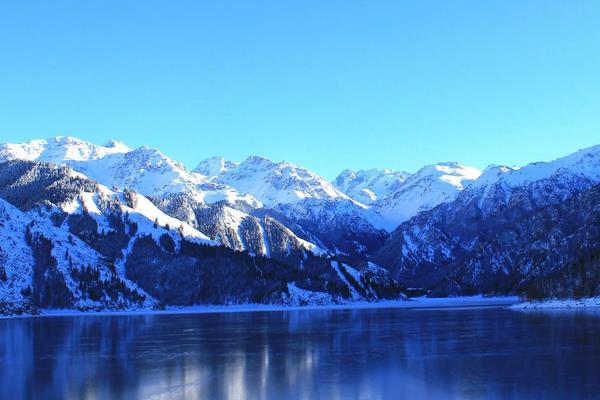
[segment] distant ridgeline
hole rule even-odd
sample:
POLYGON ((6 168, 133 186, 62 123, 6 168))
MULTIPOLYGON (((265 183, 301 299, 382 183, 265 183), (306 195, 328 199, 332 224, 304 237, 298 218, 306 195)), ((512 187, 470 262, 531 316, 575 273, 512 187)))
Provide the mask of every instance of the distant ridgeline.
POLYGON ((531 164, 521 168, 491 167, 482 172, 453 162, 427 166, 413 174, 388 170, 344 171, 331 183, 303 167, 253 156, 240 163, 214 158, 203 161, 192 171, 155 150, 144 147, 132 150, 117 141, 101 147, 69 136, 0 146, 0 313, 36 313, 39 309, 62 308, 87 310, 157 309, 172 305, 269 303, 287 305, 330 304, 405 298, 405 293, 427 293, 438 296, 480 294, 518 294, 536 298, 599 296, 600 228, 600 147, 593 147, 552 162, 531 164))

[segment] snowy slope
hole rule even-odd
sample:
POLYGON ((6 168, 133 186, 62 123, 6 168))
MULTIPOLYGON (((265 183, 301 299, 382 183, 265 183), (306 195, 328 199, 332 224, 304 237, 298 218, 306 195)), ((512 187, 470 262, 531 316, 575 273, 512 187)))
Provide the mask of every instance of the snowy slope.
POLYGON ((32 161, 41 161, 60 164, 67 161, 84 161, 100 159, 111 154, 120 154, 129 152, 131 150, 122 143, 117 141, 111 141, 104 146, 99 146, 82 140, 77 138, 65 136, 61 136, 45 140, 33 140, 29 142, 18 144, 7 143, 0 145, 0 160, 5 160, 20 159, 32 161))
POLYGON ((184 166, 172 160, 159 151, 143 146, 139 148, 126 153, 108 155, 100 159, 79 161, 67 163, 73 168, 89 177, 110 187, 130 188, 146 195, 158 196, 185 191, 193 191, 197 185, 201 184, 202 180, 189 173, 184 166))
POLYGON ((253 156, 238 165, 218 157, 202 161, 194 172, 190 172, 181 164, 169 158, 159 151, 143 146, 132 151, 123 145, 114 142, 110 147, 95 145, 72 137, 60 137, 55 139, 37 140, 21 144, 8 144, 0 145, 0 160, 23 159, 65 164, 88 177, 106 186, 121 189, 130 188, 146 196, 159 197, 182 193, 188 194, 198 201, 207 204, 223 201, 233 204, 237 202, 246 204, 250 208, 264 207, 271 208, 281 204, 292 204, 308 199, 335 200, 354 203, 358 208, 367 208, 335 188, 331 183, 308 170, 286 162, 275 163, 265 158, 253 156))
MULTIPOLYGON (((392 230, 400 223, 421 212, 444 202, 453 200, 463 187, 463 183, 478 177, 479 171, 451 163, 428 166, 412 176, 402 172, 372 170, 355 172, 345 171, 333 184, 309 170, 287 162, 274 162, 265 158, 253 156, 238 164, 218 157, 203 160, 192 173, 182 165, 157 150, 143 147, 131 151, 123 144, 114 142, 106 146, 98 146, 75 138, 61 137, 53 139, 33 141, 21 144, 0 145, 0 160, 20 158, 66 164, 88 177, 118 191, 128 188, 152 199, 154 203, 161 202, 171 206, 174 202, 185 203, 185 207, 161 207, 172 215, 196 226, 201 222, 196 220, 197 209, 223 202, 248 215, 259 209, 277 219, 281 216, 300 226, 291 227, 295 233, 322 246, 330 237, 345 242, 346 251, 363 248, 365 239, 373 248, 381 238, 371 241, 381 235, 380 229, 392 230)), ((226 229, 237 230, 234 219, 226 218, 220 225, 229 220, 233 224, 226 229)), ((326 247, 333 250, 339 246, 335 243, 328 243, 326 247)))
POLYGON ((592 184, 600 182, 600 146, 594 146, 579 151, 564 157, 548 162, 535 162, 522 167, 491 166, 486 169, 480 178, 472 183, 465 194, 465 198, 477 198, 481 208, 485 210, 493 209, 498 206, 504 204, 517 189, 538 186, 539 195, 538 202, 551 201, 555 198, 564 198, 592 184), (554 196, 549 196, 548 189, 544 195, 542 188, 544 186, 549 187, 554 196))
POLYGON ((442 203, 454 200, 458 194, 471 182, 475 181, 481 174, 477 169, 463 166, 457 163, 449 162, 426 166, 414 174, 388 170, 363 170, 359 171, 345 170, 334 181, 335 186, 340 190, 356 200, 368 205, 383 218, 383 227, 390 232, 401 223, 411 218, 420 212, 426 211, 442 203))
MULTIPOLYGON (((116 278, 103 257, 95 250, 65 229, 54 225, 50 217, 53 212, 49 209, 39 209, 25 213, 0 198, 0 224, 1 228, 0 257, 7 280, 0 280, 1 299, 16 309, 31 311, 31 300, 24 294, 24 290, 35 290, 34 273, 35 258, 33 254, 33 246, 42 239, 48 241, 51 246, 51 255, 56 264, 56 268, 72 297, 74 302, 72 306, 80 309, 101 308, 129 308, 137 306, 124 297, 116 301, 108 298, 93 300, 86 296, 73 274, 75 270, 80 271, 88 267, 97 272, 100 281, 108 282, 116 278), (32 243, 28 243, 27 235, 32 243)), ((151 308, 156 305, 156 301, 132 282, 121 276, 123 283, 132 291, 146 298, 138 307, 151 308)))
POLYGON ((600 145, 587 148, 561 158, 548 162, 535 162, 522 167, 493 166, 486 169, 480 179, 473 183, 474 188, 480 187, 492 184, 500 183, 506 186, 514 187, 528 184, 537 181, 550 178, 561 174, 568 175, 575 175, 589 179, 593 181, 600 181, 600 145))
MULTIPOLYGON (((145 213, 144 217, 153 222, 157 217, 161 226, 170 225, 173 230, 183 224, 186 231, 184 236, 208 238, 187 223, 197 223, 193 207, 203 207, 222 202, 238 206, 243 209, 254 209, 263 205, 250 195, 242 194, 232 187, 211 181, 201 174, 188 172, 185 167, 166 156, 159 151, 142 146, 134 150, 130 150, 123 146, 113 146, 120 151, 111 151, 112 147, 97 146, 74 138, 58 138, 54 140, 35 141, 20 145, 5 145, 3 155, 5 159, 21 158, 46 160, 61 164, 66 164, 83 175, 118 191, 130 188, 140 193, 138 202, 143 206, 138 210, 127 210, 123 208, 122 212, 131 212, 132 219, 138 214, 134 211, 145 213), (193 204, 192 209, 188 209, 186 223, 169 217, 153 205, 144 195, 162 198, 167 198, 173 195, 182 195, 187 197, 187 202, 193 204)), ((289 238, 296 247, 321 253, 320 249, 295 235, 288 228, 289 238)), ((223 220, 213 222, 230 230, 239 231, 236 220, 229 215, 223 215, 223 220)), ((101 190, 105 201, 116 196, 115 192, 105 188, 101 190)), ((231 166, 235 164, 219 159, 208 160, 207 165, 216 163, 231 166)), ((247 213, 229 208, 230 213, 244 214, 243 221, 250 217, 247 213)), ((88 200, 86 207, 95 210, 93 198, 88 200)), ((232 246, 240 250, 247 250, 247 245, 232 246)), ((269 244, 266 240, 263 244, 263 249, 269 248, 269 244)), ((256 224, 256 229, 262 229, 260 224, 256 224)), ((70 205, 74 210, 78 206, 70 205)), ((100 195, 94 194, 95 199, 100 195)))
POLYGON ((98 185, 97 193, 82 192, 78 198, 67 204, 59 205, 62 210, 70 214, 80 214, 85 212, 97 219, 99 229, 109 224, 106 220, 108 212, 117 209, 122 213, 128 215, 129 220, 136 223, 138 227, 137 235, 149 235, 158 240, 165 230, 169 232, 176 238, 182 236, 189 240, 204 244, 215 244, 208 236, 200 232, 187 223, 167 215, 156 207, 152 202, 142 195, 132 191, 122 192, 115 192, 102 185, 98 185))
POLYGON ((367 241, 367 246, 372 247, 381 240, 383 222, 379 214, 365 205, 351 198, 337 189, 328 181, 307 169, 287 162, 274 162, 263 157, 251 156, 238 165, 225 171, 212 180, 234 188, 241 193, 248 193, 258 200, 270 214, 278 220, 282 214, 285 220, 290 221, 301 229, 291 229, 317 245, 335 252, 342 247, 346 253, 364 252, 365 246, 363 241, 367 241))
POLYGON ((499 291, 518 290, 533 290, 546 295, 565 294, 569 285, 582 285, 577 289, 586 294, 589 287, 598 287, 596 281, 597 261, 600 253, 598 221, 600 182, 600 146, 595 146, 549 162, 536 162, 520 168, 490 167, 476 180, 469 182, 453 201, 423 213, 399 226, 373 259, 396 273, 396 277, 414 286, 434 286, 443 293, 458 293, 462 290, 499 291), (583 278, 568 278, 569 274, 583 273, 583 278))
POLYGON ((106 186, 121 189, 132 189, 146 196, 164 196, 180 193, 187 193, 199 201, 208 203, 222 201, 247 203, 251 206, 256 206, 257 201, 249 196, 240 195, 233 188, 213 184, 205 177, 199 174, 189 172, 184 166, 168 157, 158 150, 143 146, 133 150, 118 142, 112 142, 105 146, 99 146, 73 137, 59 137, 46 140, 35 140, 20 144, 0 144, 0 161, 19 159, 65 164, 88 177, 106 186))
MULTIPOLYGON (((160 238, 166 231, 170 232, 177 243, 182 235, 186 240, 198 243, 212 245, 218 244, 206 235, 187 223, 169 216, 159 209, 143 195, 129 191, 125 193, 115 192, 99 184, 97 193, 82 192, 79 197, 70 203, 61 205, 62 210, 71 214, 80 214, 84 212, 94 217, 98 223, 98 229, 110 229, 107 219, 107 212, 116 208, 123 214, 127 214, 129 220, 136 223, 138 227, 137 234, 131 238, 132 242, 141 235, 150 235, 158 242, 160 238)), ((271 228, 267 224, 268 218, 262 221, 248 214, 227 206, 221 206, 217 220, 220 227, 224 230, 232 230, 235 240, 231 243, 218 241, 237 250, 246 250, 256 254, 270 256, 269 250, 275 246, 272 242, 271 228), (258 248, 250 247, 245 238, 251 226, 250 219, 257 227, 261 238, 258 248)), ((296 249, 303 249, 317 255, 324 254, 324 250, 309 242, 298 237, 286 227, 280 225, 279 229, 283 231, 284 240, 289 241, 288 245, 296 249)))
POLYGON ((200 227, 205 227, 208 234, 220 243, 239 251, 247 251, 251 253, 266 256, 288 254, 294 251, 309 251, 316 255, 326 254, 324 250, 313 244, 299 237, 288 228, 269 217, 259 218, 226 205, 221 205, 210 210, 210 214, 206 214, 200 223, 200 227))
POLYGON ((113 141, 110 147, 97 145, 71 137, 57 137, 52 139, 42 140, 35 140, 20 144, 6 144, 0 145, 0 160, 8 160, 21 159, 32 161, 38 161, 69 165, 77 171, 109 187, 130 188, 145 194, 159 195, 163 193, 177 192, 188 189, 193 188, 202 181, 188 173, 182 165, 170 159, 160 152, 143 146, 132 151, 124 145, 113 141))
MULTIPOLYGON (((206 176, 190 172, 181 164, 171 159, 159 151, 143 146, 132 151, 123 145, 113 144, 109 147, 99 146, 78 139, 61 137, 56 139, 38 140, 18 145, 8 144, 0 146, 0 160, 22 159, 47 161, 58 164, 66 164, 84 176, 94 180, 115 191, 104 188, 102 196, 110 198, 117 196, 115 192, 131 189, 139 193, 140 210, 121 210, 125 212, 136 211, 145 213, 144 217, 153 222, 157 217, 161 226, 170 225, 172 229, 177 229, 183 222, 187 236, 208 238, 189 225, 199 223, 195 217, 195 209, 208 207, 213 204, 224 202, 245 210, 261 207, 260 203, 250 195, 241 193, 229 186, 213 182, 206 176), (154 202, 160 201, 167 202, 169 198, 176 196, 178 200, 189 205, 185 211, 180 208, 176 216, 182 218, 185 222, 175 220, 159 210, 144 196, 152 196, 154 202)), ((220 225, 232 223, 231 229, 238 230, 233 219, 227 218, 222 221, 214 221, 220 225)), ((302 239, 298 238, 297 243, 308 248, 317 248, 313 245, 306 246, 302 239)), ((88 199, 89 207, 94 210, 94 199, 88 199)), ((207 162, 207 165, 221 162, 215 159, 207 162)), ((133 219, 139 213, 132 212, 133 219)), ((223 165, 231 165, 223 160, 223 165)), ((77 204, 70 207, 77 208, 77 204)), ((100 196, 94 193, 93 197, 100 196)))
POLYGON ((545 180, 554 180, 553 191, 558 194, 557 189, 561 189, 563 198, 576 190, 582 180, 592 182, 600 182, 600 146, 594 146, 550 162, 537 162, 522 167, 490 166, 482 173, 474 168, 463 166, 457 163, 443 163, 425 167, 410 177, 393 192, 373 203, 373 208, 384 218, 387 230, 393 230, 401 223, 408 220, 420 212, 429 210, 440 204, 453 201, 466 187, 465 198, 478 198, 482 207, 492 208, 506 202, 515 188, 533 185, 545 180))
POLYGON ((202 175, 210 179, 216 177, 221 174, 231 169, 235 168, 238 164, 234 162, 227 160, 220 156, 216 156, 207 159, 200 162, 192 172, 202 175))
POLYGON ((434 165, 426 166, 410 177, 394 192, 373 204, 374 209, 384 218, 386 230, 391 231, 403 222, 408 220, 420 212, 429 210, 442 203, 453 201, 466 186, 479 178, 481 172, 477 169, 452 162, 447 162, 434 165))
MULTIPOLYGON (((314 255, 328 255, 318 247, 302 239, 267 213, 251 215, 222 203, 205 206, 206 210, 223 210, 214 225, 232 234, 239 246, 230 246, 252 254, 238 252, 214 246, 215 242, 195 226, 165 213, 161 207, 142 194, 128 189, 120 190, 99 184, 71 167, 32 161, 0 162, 0 196, 13 205, 3 202, 0 214, 2 271, 0 271, 0 313, 35 312, 37 308, 115 309, 152 308, 167 304, 180 304, 194 301, 221 302, 240 302, 256 299, 267 302, 288 301, 285 287, 292 285, 305 293, 325 297, 324 289, 335 302, 361 298, 378 299, 380 289, 383 296, 397 296, 401 289, 394 281, 367 290, 368 281, 348 267, 331 268, 328 260, 314 255)), ((322 202, 306 208, 319 213, 315 220, 322 224, 331 206, 336 211, 329 216, 339 215, 336 200, 308 199, 293 204, 298 206, 308 200, 322 202)), ((86 161, 67 161, 69 165, 92 164, 128 153, 112 154, 86 161)), ((342 196, 344 207, 357 207, 355 202, 342 196)), ((360 226, 345 219, 339 225, 360 226)), ((209 185, 222 185, 216 181, 209 185)))
POLYGON ((34 260, 31 249, 25 242, 25 227, 30 221, 22 212, 7 202, 0 198, 0 272, 4 279, 0 279, 0 308, 25 308, 26 306, 26 301, 21 291, 31 285, 32 268, 34 264, 34 260), (6 304, 2 307, 2 303, 6 304))
MULTIPOLYGON (((52 254, 57 263, 57 268, 63 276, 68 287, 75 299, 75 307, 83 309, 92 308, 102 309, 107 307, 112 308, 117 306, 108 299, 101 301, 94 301, 82 295, 81 291, 71 273, 73 269, 80 270, 87 266, 97 270, 101 281, 109 281, 117 275, 109 268, 103 256, 80 239, 69 233, 67 229, 51 226, 49 217, 43 213, 29 212, 34 223, 31 229, 33 236, 39 235, 51 240, 53 245, 52 254)), ((156 300, 146 293, 133 282, 127 279, 124 274, 119 274, 119 278, 123 281, 128 288, 144 296, 145 300, 138 307, 151 308, 157 304, 156 300)), ((126 304, 127 309, 136 305, 126 304)))
POLYGON ((350 197, 365 204, 370 205, 378 200, 382 199, 399 189, 410 176, 410 173, 384 169, 384 170, 375 169, 354 171, 346 168, 333 182, 336 188, 350 197))
POLYGON ((230 186, 243 193, 249 193, 259 200, 265 207, 272 208, 278 205, 296 203, 308 199, 329 199, 351 200, 348 196, 336 189, 331 183, 305 168, 286 162, 274 162, 266 158, 255 156, 251 156, 235 167, 226 170, 216 177, 216 181, 230 186))

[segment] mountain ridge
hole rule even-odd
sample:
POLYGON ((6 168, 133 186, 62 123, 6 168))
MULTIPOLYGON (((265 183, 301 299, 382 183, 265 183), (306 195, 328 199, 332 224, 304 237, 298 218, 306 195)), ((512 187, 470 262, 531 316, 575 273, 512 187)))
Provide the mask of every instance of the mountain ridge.
POLYGON ((595 289, 580 283, 598 279, 591 268, 600 263, 600 252, 594 244, 600 201, 595 199, 600 182, 600 146, 594 146, 548 162, 535 162, 522 167, 489 166, 483 172, 453 161, 429 165, 413 173, 382 170, 344 171, 332 182, 296 164, 253 155, 238 164, 217 156, 200 162, 193 171, 154 148, 142 146, 132 150, 118 141, 99 146, 71 136, 0 146, 0 201, 0 223, 5 229, 5 242, 21 250, 15 256, 0 242, 0 291, 10 300, 0 304, 1 310, 29 312, 51 305, 116 309, 182 304, 256 301, 295 304, 307 301, 344 302, 402 296, 402 286, 417 287, 434 294, 519 294, 544 295, 576 293, 596 294, 595 289), (94 267, 74 259, 65 265, 60 253, 87 254, 94 267), (56 297, 43 290, 44 285, 55 288, 56 297), (31 228, 31 221, 38 221, 41 230, 31 228), (588 276, 572 282, 570 276, 588 276), (66 243, 71 234, 77 244, 66 243), (26 269, 18 268, 19 256, 26 269))

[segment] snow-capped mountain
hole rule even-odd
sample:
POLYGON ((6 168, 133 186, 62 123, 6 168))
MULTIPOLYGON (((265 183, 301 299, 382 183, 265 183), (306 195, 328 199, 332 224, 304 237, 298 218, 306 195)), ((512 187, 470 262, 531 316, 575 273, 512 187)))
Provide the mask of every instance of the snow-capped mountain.
MULTIPOLYGON (((247 194, 242 194, 233 187, 213 182, 205 176, 190 172, 181 164, 171 159, 159 151, 145 146, 132 150, 123 145, 114 142, 108 146, 98 146, 75 138, 61 137, 47 140, 37 140, 19 145, 7 144, 0 146, 0 160, 24 159, 50 162, 67 165, 86 176, 104 185, 118 190, 132 189, 150 198, 166 212, 173 211, 171 215, 197 227, 201 224, 208 232, 216 232, 212 239, 225 239, 216 233, 227 224, 232 223, 226 229, 232 232, 239 232, 236 218, 225 217, 222 221, 212 219, 213 227, 208 226, 206 221, 197 221, 196 214, 205 214, 206 210, 223 202, 232 206, 231 210, 245 220, 251 217, 247 211, 263 206, 255 198, 247 194)), ((299 249, 321 251, 318 247, 298 237, 288 229, 288 240, 299 249)), ((271 243, 264 242, 257 246, 263 249, 271 248, 271 243)), ((267 240, 269 236, 257 231, 253 234, 267 240)), ((232 247, 239 250, 246 250, 247 245, 232 247)), ((247 250, 263 254, 255 248, 247 250)), ((234 244, 230 239, 222 244, 234 244)), ((260 230, 260 224, 253 226, 260 230)), ((249 235, 249 227, 244 234, 249 235)), ((222 165, 234 165, 226 162, 222 165)))
POLYGON ((593 181, 600 181, 600 145, 596 145, 576 152, 549 162, 537 162, 529 164, 523 167, 492 166, 487 168, 482 177, 473 186, 479 187, 499 183, 505 186, 516 187, 562 175, 567 177, 567 175, 584 177, 593 181))
MULTIPOLYGON (((194 171, 190 172, 181 164, 171 159, 159 151, 144 146, 130 151, 125 145, 98 146, 73 138, 59 138, 43 141, 35 141, 19 145, 11 144, 0 146, 0 159, 17 159, 40 160, 69 165, 77 171, 109 187, 119 189, 129 188, 149 197, 164 211, 193 225, 201 224, 209 232, 223 231, 227 222, 233 223, 225 230, 237 232, 236 219, 225 216, 223 221, 214 221, 214 227, 208 227, 197 219, 197 214, 207 214, 206 209, 224 201, 231 209, 244 213, 245 221, 254 214, 267 215, 274 219, 285 218, 292 222, 285 224, 295 243, 303 243, 308 240, 317 243, 309 247, 316 249, 320 247, 350 253, 356 251, 363 252, 364 245, 362 236, 376 236, 375 243, 381 243, 384 235, 378 230, 384 224, 379 214, 336 189, 331 183, 310 171, 287 162, 276 163, 261 157, 253 156, 239 164, 216 157, 201 162, 194 171), (333 236, 345 243, 333 243, 328 236, 333 236), (329 224, 316 229, 323 222, 329 224), (339 232, 348 230, 353 232, 345 234, 339 232)), ((237 240, 228 240, 224 243, 233 243, 237 240)), ((372 239, 366 239, 370 247, 372 239)), ((264 242, 263 248, 270 247, 264 242)))
POLYGON ((297 203, 307 199, 315 199, 322 200, 338 199, 346 201, 352 201, 349 197, 335 188, 331 183, 305 168, 300 167, 288 162, 275 162, 263 157, 251 156, 235 167, 227 169, 216 177, 215 181, 231 186, 243 193, 250 193, 260 201, 265 207, 273 208, 279 205, 297 203))
POLYGON ((307 251, 317 255, 325 255, 326 251, 312 243, 302 239, 280 222, 270 216, 257 217, 235 209, 225 204, 219 204, 212 207, 197 210, 198 227, 222 244, 233 249, 267 257, 271 257, 289 262, 300 262, 307 251))
POLYGON ((402 224, 375 257, 378 262, 387 267, 406 284, 430 287, 442 293, 504 292, 534 289, 544 295, 565 295, 565 285, 583 290, 581 284, 586 282, 597 286, 600 282, 590 268, 595 265, 600 246, 600 232, 598 228, 600 204, 600 145, 551 162, 534 163, 521 168, 491 167, 487 169, 480 178, 468 184, 455 200, 423 213, 402 224), (570 271, 573 276, 588 275, 578 282, 562 282, 557 278, 570 271))
MULTIPOLYGON (((251 156, 239 164, 216 156, 200 162, 194 171, 190 172, 184 166, 155 149, 143 146, 132 150, 120 142, 112 142, 102 147, 71 137, 59 137, 53 139, 33 141, 21 144, 0 144, 0 160, 23 159, 65 164, 88 177, 108 187, 119 190, 132 189, 151 199, 161 210, 174 217, 212 234, 211 238, 238 249, 259 250, 240 245, 238 219, 230 215, 242 213, 245 221, 268 216, 287 228, 290 243, 310 242, 313 249, 324 249, 333 253, 363 258, 382 244, 386 236, 385 230, 392 231, 402 222, 417 214, 454 199, 465 183, 480 175, 478 170, 449 163, 426 167, 413 175, 402 172, 372 170, 355 172, 345 171, 333 184, 307 169, 288 162, 274 162, 263 157, 251 156), (220 210, 210 211, 213 207, 220 208, 223 202, 230 209, 226 214, 220 210)), ((269 237, 261 233, 260 223, 248 224, 256 229, 254 236, 269 237)), ((267 250, 269 243, 263 243, 262 248, 267 250)))
MULTIPOLYGON (((493 209, 507 202, 515 188, 544 184, 548 181, 550 187, 558 195, 557 190, 561 189, 560 198, 567 197, 579 189, 578 187, 572 187, 568 184, 573 181, 581 181, 585 188, 590 184, 600 182, 600 146, 594 146, 550 162, 536 162, 523 167, 491 166, 486 169, 480 178, 472 183, 470 193, 474 196, 480 196, 480 203, 483 208, 493 209)), ((540 192, 537 202, 556 201, 552 197, 540 192)))
POLYGON ((387 170, 363 170, 359 171, 345 170, 334 180, 334 186, 347 195, 368 205, 380 216, 383 223, 382 227, 388 231, 392 231, 402 223, 421 212, 429 210, 440 204, 454 200, 458 194, 469 184, 477 179, 482 174, 479 170, 453 162, 447 162, 424 167, 414 174, 403 172, 387 170))
POLYGON ((154 308, 158 303, 134 283, 116 273, 113 266, 100 253, 76 236, 63 229, 56 227, 44 212, 24 212, 0 198, 0 225, 2 229, 0 235, 0 276, 0 313, 33 312, 38 308, 115 309, 146 308, 154 308))
POLYGON ((129 188, 147 196, 160 197, 184 192, 194 196, 202 202, 233 201, 247 201, 252 204, 257 204, 253 198, 241 195, 231 188, 210 184, 209 180, 200 175, 189 172, 183 165, 168 157, 158 150, 142 146, 133 150, 121 143, 112 141, 106 146, 100 146, 72 137, 58 137, 47 140, 35 140, 20 144, 0 144, 0 160, 23 160, 49 162, 54 164, 67 165, 90 178, 99 182, 106 186, 122 189, 129 188))
POLYGON ((25 289, 31 285, 33 274, 34 259, 32 251, 25 241, 25 230, 30 221, 23 213, 2 199, 0 199, 0 240, 3 244, 0 248, 0 313, 11 313, 19 310, 26 311, 31 308, 24 295, 25 289))
POLYGON ((287 304, 350 301, 399 297, 402 285, 427 288, 438 294, 525 293, 543 296, 580 294, 599 295, 600 275, 600 193, 600 145, 551 162, 535 163, 522 167, 493 166, 482 172, 453 162, 426 166, 413 175, 390 171, 344 171, 333 184, 303 167, 253 156, 238 164, 219 157, 205 160, 192 172, 157 150, 143 147, 133 150, 115 141, 101 147, 75 138, 63 137, 0 146, 0 312, 34 312, 37 308, 52 307, 119 309, 175 304, 261 302, 287 304))
POLYGON ((215 177, 212 181, 230 186, 242 193, 248 193, 262 203, 264 207, 260 214, 267 214, 280 220, 293 231, 319 246, 338 253, 353 254, 362 254, 381 244, 386 235, 381 230, 383 223, 381 216, 367 206, 351 198, 334 187, 330 182, 307 169, 288 162, 275 162, 263 157, 251 156, 237 166, 226 171, 215 177))
POLYGON ((107 155, 112 154, 126 153, 131 151, 127 146, 120 142, 116 141, 109 141, 106 145, 101 146, 90 143, 77 138, 65 136, 57 137, 45 140, 33 140, 25 143, 17 144, 7 143, 0 145, 0 160, 6 160, 19 159, 31 161, 40 161, 52 163, 61 164, 67 161, 85 161, 101 159, 107 155))
MULTIPOLYGON (((342 248, 344 252, 362 251, 361 236, 375 236, 379 245, 384 237, 377 229, 381 223, 379 216, 371 210, 337 190, 329 182, 308 170, 286 162, 276 163, 260 157, 251 157, 239 164, 216 157, 200 163, 194 172, 190 172, 181 164, 171 159, 159 151, 145 146, 132 150, 121 144, 112 143, 108 146, 98 146, 75 138, 61 137, 53 139, 34 141, 22 144, 7 144, 0 146, 0 160, 26 159, 64 164, 108 187, 119 190, 132 189, 148 197, 166 213, 213 234, 212 238, 239 249, 261 252, 240 243, 238 220, 255 221, 254 213, 261 219, 267 216, 288 229, 277 231, 284 234, 295 249, 313 249, 320 255, 323 248, 334 252, 342 248), (228 213, 210 212, 213 207, 220 207, 220 202, 228 205, 228 213), (336 239, 346 236, 345 243, 337 244, 328 239, 334 229, 336 239), (200 215, 212 215, 212 226, 207 226, 207 219, 198 221, 200 215), (339 233, 350 229, 353 233, 344 235, 339 233), (315 229, 321 221, 329 224, 315 229), (290 219, 283 224, 280 218, 290 219), (224 220, 217 220, 214 216, 221 216, 224 220), (224 230, 231 234, 223 235, 224 230)), ((252 236, 268 238, 260 224, 247 222, 245 226, 246 236, 251 226, 256 229, 252 236)), ((264 251, 272 246, 265 242, 260 246, 264 251)))
POLYGON ((238 166, 238 164, 234 162, 227 160, 220 156, 216 156, 207 159, 200 162, 192 172, 200 174, 210 179, 218 176, 225 172, 238 166))
POLYGON ((384 170, 375 169, 354 171, 347 169, 340 173, 333 183, 336 188, 350 197, 366 205, 370 205, 384 198, 400 189, 400 188, 410 176, 410 173, 384 169, 384 170))
POLYGON ((467 167, 454 162, 447 162, 425 167, 409 177, 393 191, 373 204, 373 208, 380 214, 385 222, 385 228, 390 231, 394 229, 403 222, 408 220, 421 212, 429 210, 443 203, 453 201, 465 187, 479 178, 481 171, 471 167, 467 167))
POLYGON ((314 256, 321 251, 311 244, 298 238, 285 227, 271 218, 250 217, 220 204, 227 216, 216 220, 222 222, 229 218, 237 219, 226 227, 237 224, 236 236, 245 252, 235 251, 219 245, 194 227, 163 212, 145 196, 131 190, 116 191, 99 184, 67 166, 18 160, 0 163, 0 262, 0 313, 34 312, 42 308, 112 309, 151 308, 170 305, 249 303, 306 304, 314 299, 341 302, 402 296, 400 286, 383 270, 376 274, 366 266, 356 268, 334 265, 329 258, 314 256), (359 280, 348 280, 345 274, 357 274, 359 280))

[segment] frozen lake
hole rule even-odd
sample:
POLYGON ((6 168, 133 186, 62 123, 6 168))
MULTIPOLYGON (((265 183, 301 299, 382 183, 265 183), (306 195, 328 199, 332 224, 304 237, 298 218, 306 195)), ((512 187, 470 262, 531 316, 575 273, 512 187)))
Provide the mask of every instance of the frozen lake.
POLYGON ((415 309, 382 308, 305 310, 231 313, 71 316, 0 320, 0 399, 126 398, 155 399, 187 398, 194 399, 403 399, 463 399, 592 398, 600 395, 600 312, 527 312, 497 308, 415 309))

